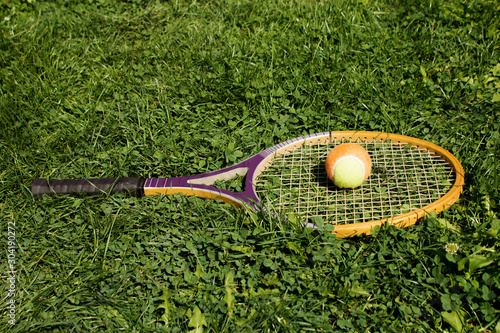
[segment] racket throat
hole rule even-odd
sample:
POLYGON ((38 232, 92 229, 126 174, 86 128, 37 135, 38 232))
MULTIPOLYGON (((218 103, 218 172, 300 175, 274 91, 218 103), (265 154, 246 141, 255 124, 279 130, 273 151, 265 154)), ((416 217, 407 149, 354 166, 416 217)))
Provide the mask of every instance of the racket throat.
POLYGON ((187 182, 188 184, 201 185, 214 185, 218 181, 226 181, 231 180, 237 177, 244 177, 248 173, 249 167, 239 167, 241 168, 232 169, 225 172, 211 175, 210 174, 200 175, 200 178, 190 178, 187 182))
POLYGON ((224 202, 232 204, 238 207, 246 205, 255 206, 258 200, 249 177, 250 170, 251 168, 244 165, 239 166, 234 166, 224 169, 203 174, 183 177, 147 179, 145 184, 144 191, 145 195, 159 195, 157 194, 171 195, 179 193, 186 195, 196 196, 201 198, 214 199, 219 199, 224 202))

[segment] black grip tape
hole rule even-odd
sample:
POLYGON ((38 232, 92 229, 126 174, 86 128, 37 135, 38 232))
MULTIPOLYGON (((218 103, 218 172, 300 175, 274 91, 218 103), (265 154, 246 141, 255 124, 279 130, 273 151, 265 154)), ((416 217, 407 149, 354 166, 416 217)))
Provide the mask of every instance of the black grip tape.
POLYGON ((94 179, 76 179, 56 180, 34 179, 31 185, 31 191, 33 195, 38 196, 45 194, 61 194, 84 195, 88 195, 111 194, 123 192, 130 192, 131 195, 138 196, 144 196, 144 186, 145 178, 96 178, 94 179))

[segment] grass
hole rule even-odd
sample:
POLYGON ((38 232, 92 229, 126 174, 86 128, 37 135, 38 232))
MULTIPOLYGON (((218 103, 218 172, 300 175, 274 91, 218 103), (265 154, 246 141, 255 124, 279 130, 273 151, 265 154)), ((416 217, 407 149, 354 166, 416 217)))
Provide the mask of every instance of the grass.
POLYGON ((411 332, 500 332, 499 214, 500 104, 500 5, 498 0, 360 1, 149 1, 36 1, 8 0, 0 3, 0 210, 3 244, 1 254, 2 306, 0 330, 15 332, 78 332, 82 331, 177 332, 296 331, 411 332), (216 170, 290 138, 309 133, 351 129, 394 132, 431 141, 452 152, 464 166, 467 181, 461 200, 450 209, 407 229, 383 227, 373 236, 335 240, 328 225, 315 231, 209 201, 183 197, 130 198, 122 195, 96 198, 46 197, 35 201, 28 189, 33 178, 118 177, 171 177, 216 170))

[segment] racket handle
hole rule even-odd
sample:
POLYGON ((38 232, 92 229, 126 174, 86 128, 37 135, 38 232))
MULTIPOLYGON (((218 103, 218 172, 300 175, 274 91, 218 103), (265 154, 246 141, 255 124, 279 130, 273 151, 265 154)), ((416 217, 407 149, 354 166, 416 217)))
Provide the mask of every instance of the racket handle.
POLYGON ((74 194, 87 195, 110 194, 125 192, 129 192, 135 196, 144 196, 144 178, 95 178, 93 179, 76 179, 56 180, 34 179, 31 185, 31 191, 33 195, 38 196, 45 194, 74 194))

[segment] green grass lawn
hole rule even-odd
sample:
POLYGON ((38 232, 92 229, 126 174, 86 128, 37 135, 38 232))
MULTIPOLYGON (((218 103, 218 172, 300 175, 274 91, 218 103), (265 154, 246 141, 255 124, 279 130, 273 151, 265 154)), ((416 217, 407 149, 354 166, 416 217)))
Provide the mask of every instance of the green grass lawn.
POLYGON ((319 1, 300 0, 240 1, 36 0, 4 0, 0 2, 0 219, 1 223, 0 270, 1 289, 0 332, 16 332, 240 332, 500 332, 500 212, 500 2, 496 0, 361 0, 319 1), (133 198, 125 195, 89 198, 68 196, 33 198, 28 188, 33 178, 134 177, 168 177, 201 173, 228 166, 277 143, 305 134, 333 130, 364 130, 394 132, 430 141, 454 153, 465 169, 464 195, 452 208, 406 229, 383 227, 375 235, 336 240, 329 225, 314 231, 216 202, 186 196, 133 198))

